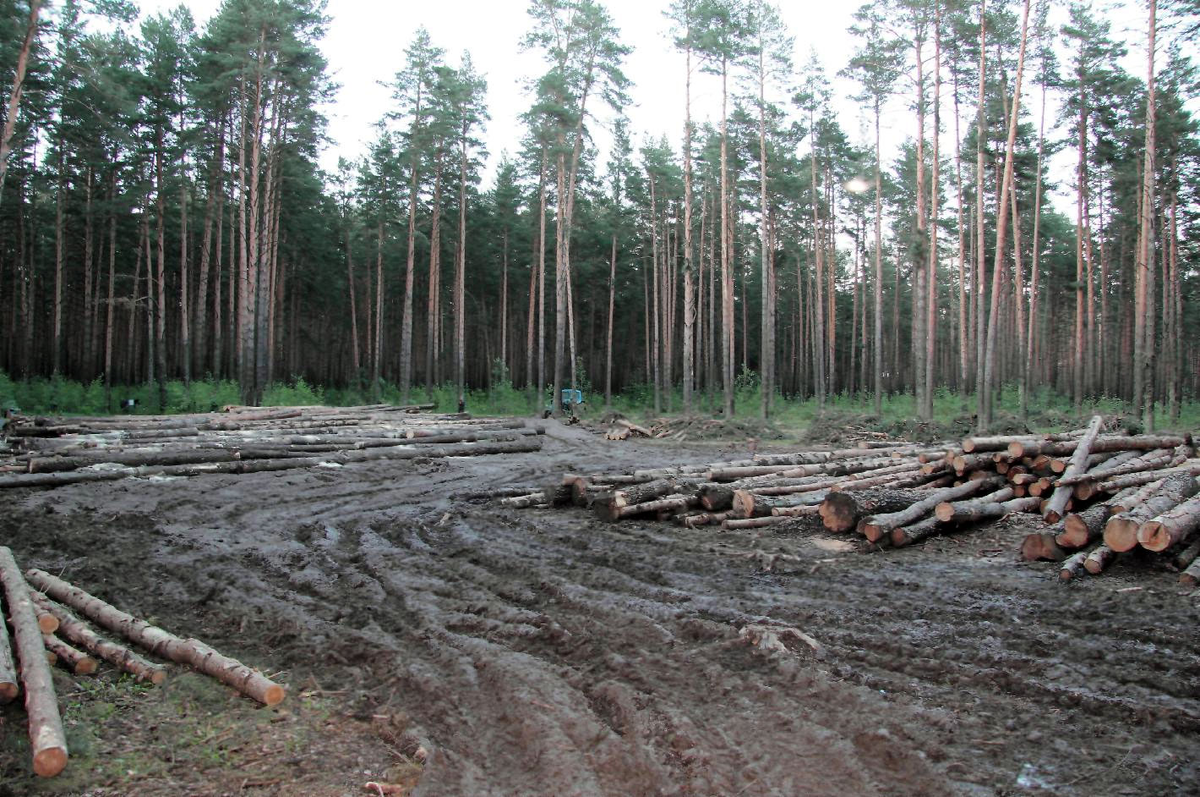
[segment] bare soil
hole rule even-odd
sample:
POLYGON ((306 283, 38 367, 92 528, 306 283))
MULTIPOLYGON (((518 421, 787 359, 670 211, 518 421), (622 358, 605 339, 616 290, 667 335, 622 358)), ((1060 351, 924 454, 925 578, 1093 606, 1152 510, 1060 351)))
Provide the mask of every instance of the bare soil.
POLYGON ((1195 795, 1200 778, 1200 600, 1153 560, 1129 557, 1104 576, 1060 585, 1054 565, 1019 563, 1015 554, 1026 527, 1013 519, 909 549, 864 555, 808 523, 756 532, 693 530, 645 522, 602 523, 580 509, 511 511, 469 494, 500 486, 550 484, 565 470, 598 471, 744 457, 744 447, 640 441, 607 442, 585 430, 552 425, 542 452, 503 457, 357 464, 337 469, 92 484, 0 495, 0 536, 27 565, 46 568, 119 605, 275 673, 292 688, 281 712, 264 709, 197 675, 177 673, 161 690, 132 688, 124 681, 57 676, 75 754, 64 781, 35 781, 21 752, 19 708, 0 710, 0 795, 361 794, 367 780, 415 783, 415 795, 1195 795), (817 639, 819 652, 788 637, 786 650, 764 651, 738 634, 748 624, 794 627, 817 639))

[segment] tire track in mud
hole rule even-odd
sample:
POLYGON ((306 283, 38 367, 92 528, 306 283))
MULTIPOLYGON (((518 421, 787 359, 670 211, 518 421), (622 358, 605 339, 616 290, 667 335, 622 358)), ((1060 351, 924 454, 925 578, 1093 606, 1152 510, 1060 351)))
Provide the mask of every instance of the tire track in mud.
MULTIPOLYGON (((50 562, 97 578, 136 541, 146 550, 147 566, 116 588, 135 609, 148 586, 167 596, 163 621, 234 646, 254 643, 239 631, 248 623, 267 640, 257 655, 291 668, 295 678, 354 685, 359 712, 406 715, 410 736, 432 750, 420 794, 941 794, 945 793, 1170 794, 1197 780, 1194 739, 1200 679, 1196 606, 1164 589, 1117 596, 1104 579, 1063 590, 1051 570, 934 546, 876 556, 834 555, 813 545, 814 531, 726 533, 639 523, 605 524, 578 510, 511 512, 491 503, 455 501, 454 496, 506 484, 547 484, 564 470, 602 470, 721 459, 720 453, 649 446, 597 446, 593 439, 548 440, 541 454, 430 463, 412 462, 126 486, 86 485, 54 491, 57 512, 70 514, 110 503, 122 513, 91 551, 66 534, 35 548, 50 562), (822 657, 803 646, 770 654, 746 645, 737 632, 748 623, 794 626, 819 639, 822 657), (801 560, 766 573, 758 565, 777 553, 801 560)), ((1015 551, 1019 530, 1001 529, 988 544, 1015 551)), ((48 493, 31 493, 22 504, 30 514, 40 511, 48 493)))

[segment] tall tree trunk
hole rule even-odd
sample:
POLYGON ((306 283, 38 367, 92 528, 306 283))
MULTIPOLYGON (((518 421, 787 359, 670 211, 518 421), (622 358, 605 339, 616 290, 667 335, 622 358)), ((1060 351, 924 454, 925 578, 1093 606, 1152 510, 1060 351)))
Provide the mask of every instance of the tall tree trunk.
POLYGON ((179 359, 183 367, 183 377, 185 384, 190 384, 192 357, 190 338, 188 259, 188 237, 187 186, 186 179, 180 189, 180 218, 181 222, 180 237, 180 332, 181 338, 180 342, 179 359))
POLYGON ((976 357, 976 420, 981 429, 986 418, 985 347, 985 318, 986 267, 984 209, 985 180, 984 163, 984 146, 986 138, 986 103, 985 99, 986 77, 986 0, 980 0, 980 55, 976 147, 975 266, 973 276, 976 324, 975 329, 976 357))
POLYGON ((357 387, 361 384, 361 365, 359 329, 357 315, 357 287, 353 261, 353 232, 349 219, 349 213, 346 214, 346 254, 348 289, 350 304, 351 338, 352 371, 353 375, 351 384, 357 387))
POLYGON ((874 413, 877 418, 882 416, 883 379, 883 310, 882 223, 881 129, 881 99, 877 94, 874 101, 875 135, 875 190, 874 247, 874 342, 874 413))
MULTIPOLYGON (((691 59, 690 18, 689 28, 685 33, 686 48, 685 63, 684 179, 684 332, 682 374, 683 384, 682 389, 683 411, 686 416, 692 414, 692 392, 695 379, 696 323, 696 304, 694 282, 692 230, 692 130, 690 109, 691 59)), ((610 337, 611 333, 612 300, 610 293, 610 337)), ((614 261, 615 266, 615 240, 614 236, 614 261)))
POLYGON ((605 382, 605 409, 611 408, 612 400, 613 338, 613 332, 615 301, 615 280, 617 253, 617 235, 615 230, 612 235, 610 265, 607 320, 605 382))
MULTIPOLYGON (((111 411, 112 405, 111 393, 114 373, 113 350, 115 327, 115 275, 116 257, 117 215, 115 211, 115 203, 117 192, 117 169, 113 168, 112 183, 109 190, 109 212, 110 218, 108 272, 108 280, 106 301, 104 368, 104 380, 106 395, 106 408, 111 411)), ((132 338, 129 343, 132 347, 132 338)))
MULTIPOLYGON (((914 373, 914 391, 919 418, 930 421, 932 415, 932 409, 926 394, 926 372, 929 366, 925 339, 932 330, 927 328, 926 307, 929 276, 928 267, 935 255, 929 254, 924 264, 919 256, 913 263, 914 276, 912 314, 914 373)), ((925 133, 926 121, 923 46, 924 42, 924 20, 918 15, 914 33, 917 97, 917 122, 918 132, 916 144, 916 219, 918 240, 925 240, 928 228, 928 207, 926 199, 925 133)))
POLYGON ((933 135, 930 192, 929 255, 927 266, 928 297, 926 304, 927 315, 925 323, 925 380, 924 392, 926 416, 932 419, 934 408, 934 390, 936 370, 936 339, 938 312, 938 227, 940 204, 940 134, 941 80, 941 0, 935 0, 934 42, 935 46, 934 79, 933 135))
POLYGON ((1028 408, 1032 369, 1034 360, 1034 344, 1038 306, 1041 208, 1042 204, 1045 120, 1046 102, 1046 81, 1042 81, 1042 102, 1040 114, 1037 163, 1035 181, 1034 217, 1031 250, 1031 273, 1028 324, 1025 349, 1022 365, 1023 374, 1022 379, 1023 388, 1020 398, 1020 419, 1024 422, 1028 417, 1028 408))
POLYGON ((11 143, 19 110, 29 58, 37 31, 41 4, 41 0, 29 0, 29 14, 25 37, 19 51, 15 68, 13 82, 8 99, 3 133, 0 137, 0 200, 3 195, 3 188, 8 168, 8 162, 11 151, 11 143))
POLYGON ((815 293, 812 304, 815 314, 813 338, 814 354, 814 370, 815 380, 814 387, 819 411, 824 411, 826 395, 825 372, 827 334, 825 332, 824 319, 825 303, 823 297, 825 277, 824 249, 819 208, 819 199, 817 179, 817 160, 818 152, 815 107, 810 112, 810 135, 812 139, 812 150, 810 156, 810 195, 812 208, 813 226, 812 242, 815 259, 815 293))
POLYGON ((1155 346, 1154 295, 1154 176, 1156 152, 1155 127, 1156 123, 1155 70, 1156 20, 1157 0, 1149 0, 1147 99, 1140 228, 1135 280, 1134 387, 1134 411, 1142 417, 1144 431, 1152 433, 1154 426, 1154 368, 1155 346))
POLYGON ((727 113, 727 91, 728 63, 722 59, 722 106, 720 136, 721 266, 722 293, 723 349, 724 418, 732 419, 734 412, 734 305, 731 253, 733 232, 731 226, 728 170, 727 113))
POLYGON ((466 226, 467 144, 468 126, 464 122, 460 147, 459 227, 455 281, 455 336, 456 378, 458 406, 458 412, 465 412, 466 375, 465 368, 465 271, 466 249, 466 226))
POLYGON ((439 141, 435 166, 433 202, 431 217, 429 280, 427 303, 427 324, 425 370, 427 397, 432 400, 436 381, 435 366, 439 353, 437 346, 441 316, 440 258, 441 242, 440 230, 443 177, 443 151, 439 141))
POLYGON ((1020 106, 1022 81, 1027 40, 1030 0, 1025 0, 1023 7, 1022 26, 1011 112, 1008 121, 1008 131, 998 213, 995 255, 993 266, 991 307, 987 337, 985 373, 982 389, 985 397, 984 412, 979 419, 980 431, 987 430, 991 426, 992 412, 992 393, 996 367, 996 345, 998 332, 999 304, 1009 203, 1005 200, 1013 188, 1014 154, 1020 106))

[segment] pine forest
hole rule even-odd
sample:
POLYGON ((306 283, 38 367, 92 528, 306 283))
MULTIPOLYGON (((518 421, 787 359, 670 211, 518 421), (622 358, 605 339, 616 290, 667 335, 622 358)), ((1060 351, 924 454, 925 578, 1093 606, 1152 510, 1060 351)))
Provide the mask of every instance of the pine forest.
POLYGON ((0 369, 9 385, 56 378, 94 387, 112 412, 125 386, 142 385, 165 408, 169 386, 211 380, 236 383, 242 404, 260 404, 273 384, 300 381, 377 400, 385 389, 403 400, 504 388, 560 412, 563 389, 585 390, 592 407, 634 394, 656 413, 753 413, 767 419, 787 402, 853 398, 878 415, 886 398, 909 394, 920 419, 933 418, 935 396, 952 396, 984 431, 993 425, 1001 394, 1013 395, 1022 418, 1047 396, 1059 396, 1081 415, 1099 399, 1121 402, 1146 430, 1176 422, 1200 391, 1200 78, 1195 61, 1200 22, 1197 0, 1139 0, 1122 8, 1136 25, 1121 27, 1101 0, 877 0, 854 13, 850 58, 800 51, 777 6, 763 0, 672 0, 646 16, 684 66, 677 74, 631 74, 628 45, 602 0, 513 0, 527 34, 503 46, 539 57, 542 70, 528 76, 519 150, 489 153, 490 116, 488 76, 455 41, 437 41, 423 28, 395 31, 398 71, 377 76, 391 88, 368 150, 321 167, 338 86, 320 47, 331 11, 321 0, 226 0, 204 25, 185 7, 148 15, 126 0, 0 0, 0 68, 5 113, 0 152, 0 369), (635 129, 629 96, 634 81, 669 81, 688 109, 668 138, 635 129), (718 97, 719 111, 693 115, 696 92, 718 97), (834 94, 834 75, 856 88, 852 98, 834 94))

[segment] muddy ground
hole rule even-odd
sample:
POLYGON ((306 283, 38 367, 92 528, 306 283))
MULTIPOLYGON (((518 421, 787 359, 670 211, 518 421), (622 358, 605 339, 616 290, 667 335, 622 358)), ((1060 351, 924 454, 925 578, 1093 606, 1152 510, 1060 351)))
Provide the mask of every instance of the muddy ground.
POLYGON ((75 756, 63 779, 38 783, 29 773, 19 709, 0 711, 0 795, 361 794, 368 779, 414 784, 416 795, 1137 795, 1196 794, 1200 786, 1200 598, 1154 561, 1131 558, 1104 576, 1062 586, 1052 565, 1018 563, 1015 553, 1026 528, 1011 520, 914 548, 869 555, 848 550, 813 527, 726 532, 635 522, 607 525, 576 509, 514 511, 461 496, 493 486, 548 483, 567 469, 585 472, 738 458, 747 451, 730 446, 604 440, 578 428, 553 427, 541 453, 440 461, 362 463, 336 469, 83 485, 0 495, 0 540, 12 545, 24 565, 50 569, 118 605, 277 674, 291 689, 281 711, 264 709, 195 674, 176 674, 158 691, 115 679, 56 675, 75 756), (774 653, 745 643, 738 631, 747 624, 791 626, 816 638, 820 652, 793 640, 774 653))

